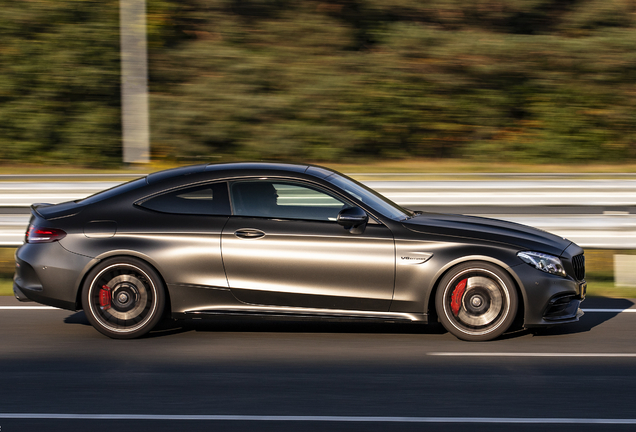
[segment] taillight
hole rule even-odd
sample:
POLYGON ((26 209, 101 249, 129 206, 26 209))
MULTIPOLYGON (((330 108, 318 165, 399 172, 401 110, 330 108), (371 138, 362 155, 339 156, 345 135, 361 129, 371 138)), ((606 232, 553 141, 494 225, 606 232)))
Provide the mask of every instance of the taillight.
POLYGON ((62 239, 66 236, 66 232, 60 229, 39 227, 38 226, 30 225, 26 233, 25 240, 26 243, 48 243, 58 241, 62 239))

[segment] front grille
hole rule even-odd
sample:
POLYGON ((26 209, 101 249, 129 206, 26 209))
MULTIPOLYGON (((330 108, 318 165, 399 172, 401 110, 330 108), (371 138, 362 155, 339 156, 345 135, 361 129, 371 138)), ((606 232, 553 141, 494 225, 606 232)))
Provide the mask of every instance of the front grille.
POLYGON ((574 256, 572 260, 572 263, 576 279, 579 280, 584 280, 585 278, 585 258, 583 254, 579 254, 581 255, 574 256))

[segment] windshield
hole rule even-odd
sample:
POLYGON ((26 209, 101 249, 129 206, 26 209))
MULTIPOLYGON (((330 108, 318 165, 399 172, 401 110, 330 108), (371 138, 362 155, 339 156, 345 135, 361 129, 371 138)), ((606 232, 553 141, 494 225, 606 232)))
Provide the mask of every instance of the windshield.
POLYGON ((403 208, 381 195, 372 189, 346 176, 338 174, 334 174, 324 179, 337 186, 384 216, 393 220, 400 221, 413 217, 414 213, 409 210, 403 208))

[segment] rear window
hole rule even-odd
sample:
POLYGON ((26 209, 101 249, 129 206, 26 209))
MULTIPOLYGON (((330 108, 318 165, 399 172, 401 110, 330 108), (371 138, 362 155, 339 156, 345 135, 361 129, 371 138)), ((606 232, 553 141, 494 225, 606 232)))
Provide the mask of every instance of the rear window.
POLYGON ((144 208, 164 213, 202 215, 229 215, 230 213, 227 184, 223 182, 179 189, 158 195, 136 204, 144 208))

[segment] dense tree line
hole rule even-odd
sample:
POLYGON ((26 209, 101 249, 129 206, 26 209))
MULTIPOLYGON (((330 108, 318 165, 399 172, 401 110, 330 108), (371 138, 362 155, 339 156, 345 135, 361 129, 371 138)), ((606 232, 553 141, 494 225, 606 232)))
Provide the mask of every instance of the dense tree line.
MULTIPOLYGON (((267 159, 330 161, 346 159, 424 157, 533 162, 635 161, 636 155, 636 2, 627 0, 289 0, 148 0, 152 149, 156 158, 267 159)), ((111 165, 121 163, 118 0, 46 0, 17 2, 1 0, 0 23, 0 161, 111 165)))

